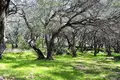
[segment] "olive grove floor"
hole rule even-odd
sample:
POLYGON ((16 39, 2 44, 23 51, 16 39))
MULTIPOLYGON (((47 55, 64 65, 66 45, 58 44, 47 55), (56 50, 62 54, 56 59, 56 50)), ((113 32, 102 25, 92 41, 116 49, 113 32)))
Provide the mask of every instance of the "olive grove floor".
POLYGON ((114 54, 114 57, 107 57, 104 53, 99 53, 97 57, 94 57, 92 52, 83 53, 79 53, 78 51, 79 56, 75 58, 72 58, 71 55, 54 56, 55 60, 50 61, 46 60, 35 60, 36 58, 36 56, 34 52, 30 51, 25 51, 25 52, 18 53, 20 52, 12 53, 14 52, 8 52, 4 53, 3 58, 4 59, 0 60, 0 78, 4 78, 6 80, 120 80, 120 61, 118 57, 117 59, 113 58, 116 56, 119 57, 120 55, 118 54, 114 54))

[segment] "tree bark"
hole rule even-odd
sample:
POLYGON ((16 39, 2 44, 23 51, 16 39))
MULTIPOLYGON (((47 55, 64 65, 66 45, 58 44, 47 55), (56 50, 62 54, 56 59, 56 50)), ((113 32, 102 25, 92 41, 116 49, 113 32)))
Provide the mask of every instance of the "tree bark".
POLYGON ((73 57, 77 57, 75 46, 73 46, 71 47, 72 55, 73 57))
POLYGON ((52 60, 53 60, 52 54, 54 45, 54 38, 52 38, 49 43, 48 45, 47 52, 47 58, 45 59, 52 60))
POLYGON ((97 46, 95 42, 94 47, 94 56, 97 56, 97 46))
POLYGON ((111 48, 112 47, 108 46, 106 48, 107 56, 112 56, 111 51, 110 47, 111 48))
POLYGON ((111 52, 111 48, 110 41, 106 41, 108 42, 105 44, 107 55, 108 56, 112 56, 111 52))
POLYGON ((96 34, 96 30, 94 33, 94 39, 93 37, 94 43, 94 56, 97 56, 97 45, 96 34))
POLYGON ((0 17, 1 22, 0 20, 0 59, 2 59, 2 55, 5 49, 4 36, 4 19, 1 19, 0 17))
POLYGON ((54 46, 54 41, 58 34, 66 27, 68 26, 66 25, 70 25, 68 23, 64 25, 55 32, 52 34, 52 37, 48 43, 47 50, 47 58, 45 59, 52 60, 53 60, 52 54, 54 46))
POLYGON ((76 47, 76 41, 75 43, 76 32, 73 32, 72 35, 72 40, 73 38, 72 44, 72 48, 71 49, 73 57, 77 57, 77 55, 76 50, 77 52, 76 47))
POLYGON ((113 45, 114 51, 115 53, 119 53, 120 51, 120 46, 118 40, 115 45, 114 47, 113 45))
POLYGON ((45 59, 45 57, 40 49, 35 47, 36 46, 31 47, 35 50, 38 56, 37 60, 45 59))
POLYGON ((0 45, 0 59, 2 59, 2 55, 6 47, 5 44, 4 40, 3 40, 0 45))
POLYGON ((2 53, 3 53, 5 49, 4 36, 4 26, 5 28, 4 22, 5 16, 7 12, 10 0, 0 0, 0 59, 2 59, 2 53))
POLYGON ((37 60, 45 59, 45 57, 41 50, 40 49, 36 47, 36 45, 34 41, 30 41, 29 44, 30 47, 33 48, 33 49, 37 54, 38 57, 37 60))

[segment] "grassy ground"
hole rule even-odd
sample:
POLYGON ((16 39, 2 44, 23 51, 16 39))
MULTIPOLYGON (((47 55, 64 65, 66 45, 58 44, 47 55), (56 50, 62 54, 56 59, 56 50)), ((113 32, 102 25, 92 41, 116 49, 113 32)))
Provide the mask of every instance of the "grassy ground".
MULTIPOLYGON (((4 58, 1 60, 0 61, 0 76, 5 78, 7 80, 120 80, 120 76, 119 78, 120 72, 120 63, 119 58, 117 59, 116 60, 111 57, 107 57, 102 53, 101 53, 96 57, 93 56, 90 52, 88 53, 77 53, 80 55, 76 58, 72 58, 72 57, 67 55, 57 56, 56 55, 55 60, 51 61, 45 60, 35 60, 36 56, 31 52, 25 52, 23 53, 9 53, 4 54, 4 58)), ((116 55, 114 56, 118 56, 120 55, 116 55)))

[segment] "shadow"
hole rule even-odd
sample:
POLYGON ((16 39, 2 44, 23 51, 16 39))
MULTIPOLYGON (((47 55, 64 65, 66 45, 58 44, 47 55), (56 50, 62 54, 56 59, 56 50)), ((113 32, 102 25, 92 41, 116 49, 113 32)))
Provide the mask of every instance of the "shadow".
MULTIPOLYGON (((88 75, 92 76, 92 78, 95 76, 97 76, 102 73, 102 71, 108 72, 107 75, 108 73, 107 79, 108 79, 112 76, 110 75, 109 74, 110 70, 112 70, 112 72, 120 72, 120 69, 114 68, 112 68, 107 65, 107 66, 103 64, 102 65, 99 63, 104 63, 109 64, 108 61, 106 63, 106 58, 105 60, 104 55, 101 55, 97 57, 95 57, 92 55, 87 55, 89 56, 84 56, 80 58, 75 58, 78 59, 73 63, 76 65, 71 65, 71 61, 68 60, 73 59, 73 58, 68 56, 64 56, 64 58, 57 56, 56 58, 58 59, 50 61, 48 60, 36 60, 36 58, 32 57, 33 58, 29 57, 27 58, 13 57, 9 56, 5 57, 1 60, 0 59, 0 63, 9 64, 10 64, 10 68, 14 69, 12 70, 9 69, 5 70, 0 70, 0 74, 5 74, 3 73, 11 74, 13 75, 8 75, 16 78, 14 79, 17 80, 26 80, 26 78, 24 77, 18 76, 19 74, 23 76, 26 75, 25 71, 21 72, 20 70, 17 70, 17 68, 23 68, 27 69, 28 68, 32 68, 33 70, 34 65, 39 68, 44 67, 46 68, 50 70, 47 70, 43 71, 45 75, 46 74, 49 74, 49 76, 43 76, 44 79, 41 78, 41 75, 39 78, 40 73, 38 73, 40 72, 33 74, 37 76, 36 79, 33 79, 34 80, 40 80, 38 79, 45 80, 56 80, 51 78, 53 77, 51 76, 54 76, 58 78, 62 78, 62 80, 90 80, 88 79, 82 79, 87 76, 86 75, 90 76, 88 75), (77 60, 79 59, 80 59, 82 60, 77 60)), ((117 79, 115 80, 117 80, 118 76, 118 74, 115 75, 117 76, 113 77, 117 79)), ((32 79, 28 79, 31 80, 32 80, 32 79)), ((94 79, 89 79, 92 80, 94 79)))
POLYGON ((48 73, 53 75, 51 76, 56 76, 64 79, 65 80, 82 80, 79 78, 84 76, 84 73, 82 72, 80 72, 76 70, 69 71, 65 70, 67 71, 61 71, 57 72, 53 71, 48 73))
POLYGON ((95 75, 98 74, 98 76, 101 72, 101 71, 90 69, 89 70, 85 70, 83 71, 87 74, 95 75))
POLYGON ((4 57, 4 59, 0 60, 0 64, 1 63, 9 64, 7 63, 11 64, 10 63, 14 64, 10 67, 15 68, 28 67, 32 66, 30 65, 35 65, 41 67, 48 67, 61 66, 70 66, 68 65, 70 64, 65 61, 63 62, 59 60, 50 60, 52 61, 48 60, 43 59, 45 60, 36 60, 36 58, 32 59, 21 58, 9 57, 4 57))
POLYGON ((120 76, 119 75, 111 74, 113 75, 109 75, 105 78, 108 80, 120 80, 120 76))
POLYGON ((120 61, 120 56, 114 56, 114 60, 117 62, 118 61, 120 61))
POLYGON ((27 80, 23 77, 18 75, 19 74, 25 75, 21 73, 23 72, 21 72, 12 70, 6 69, 8 70, 0 70, 0 77, 1 75, 4 79, 5 80, 27 80), (8 76, 8 74, 9 74, 9 75, 8 76))
MULTIPOLYGON (((34 66, 32 65, 34 65, 40 68, 41 67, 45 67, 49 68, 52 70, 47 70, 43 72, 45 72, 45 74, 49 74, 56 77, 57 76, 63 78, 65 80, 75 80, 79 77, 77 76, 82 76, 83 74, 83 73, 76 70, 71 69, 74 67, 72 67, 67 59, 69 57, 64 56, 66 57, 60 60, 59 59, 50 61, 48 60, 37 60, 34 58, 31 59, 30 57, 29 59, 23 58, 8 57, 4 57, 1 61, 0 59, 0 63, 9 64, 10 64, 10 68, 12 68, 11 72, 9 69, 5 70, 0 70, 0 73, 1 75, 5 73, 7 74, 11 74, 8 76, 13 77, 15 77, 15 80, 28 80, 25 78, 17 75, 19 75, 19 74, 23 76, 27 74, 23 71, 24 72, 19 72, 21 71, 16 69, 23 68, 27 68, 25 69, 29 68, 33 68, 34 66), (65 69, 67 68, 70 68, 70 70, 65 69), (51 69, 51 67, 56 67, 52 69, 51 69), (58 72, 57 69, 60 69, 58 72), (62 70, 66 70, 67 71, 62 71, 62 70), (22 74, 23 73, 25 74, 22 74)), ((53 79, 49 76, 43 76, 43 79, 41 77, 37 76, 36 79, 27 79, 30 80, 40 80, 38 79, 44 80, 56 80, 54 79, 53 79)), ((34 74, 35 75, 38 73, 34 74)))

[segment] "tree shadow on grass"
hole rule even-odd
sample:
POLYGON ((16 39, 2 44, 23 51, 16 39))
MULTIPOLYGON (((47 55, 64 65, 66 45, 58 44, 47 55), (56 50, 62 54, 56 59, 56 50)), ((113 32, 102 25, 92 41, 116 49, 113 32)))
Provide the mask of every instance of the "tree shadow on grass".
MULTIPOLYGON (((18 72, 14 72, 14 69, 24 68, 28 69, 26 68, 31 68, 32 70, 34 64, 36 68, 37 65, 37 68, 46 67, 49 69, 50 69, 52 70, 46 70, 45 74, 49 74, 55 76, 56 78, 56 76, 64 78, 62 79, 65 80, 76 80, 77 77, 82 75, 82 73, 75 71, 74 70, 70 71, 72 67, 69 62, 70 61, 52 60, 53 61, 46 60, 42 60, 26 59, 19 59, 21 58, 16 59, 15 57, 5 57, 4 59, 0 61, 0 63, 7 64, 11 64, 10 66, 12 69, 12 71, 9 71, 9 69, 5 70, 0 70, 1 73, 0 74, 4 74, 6 72, 10 72, 7 74, 13 74, 9 76, 15 76, 17 80, 20 80, 20 79, 17 79, 18 78, 20 78, 22 79, 21 80, 24 80, 26 79, 24 77, 23 79, 22 78, 18 76, 19 74, 21 75, 25 75, 23 74, 22 74, 19 72, 19 69, 18 72), (61 71, 63 70, 67 70, 68 71, 61 71), (67 69, 67 68, 71 68, 68 70, 67 69), (51 67, 55 67, 53 68, 51 69, 51 67), (59 71, 58 69, 59 69, 60 69, 59 71), (57 69, 58 71, 57 73, 57 69)), ((42 77, 44 78, 40 80, 56 80, 49 77, 51 76, 45 76, 47 77, 42 77)), ((34 79, 37 80, 39 80, 39 76, 38 79, 34 79)))
POLYGON ((8 57, 4 57, 4 59, 2 60, 0 60, 0 63, 7 64, 12 64, 11 67, 14 68, 28 67, 31 67, 29 66, 34 65, 44 67, 48 67, 61 66, 69 66, 69 63, 65 61, 63 62, 59 60, 51 60, 53 61, 45 60, 40 60, 30 59, 22 58, 8 57))
POLYGON ((55 61, 42 60, 23 60, 19 61, 15 61, 11 63, 15 63, 16 64, 12 66, 12 68, 16 68, 27 67, 32 67, 32 65, 35 65, 39 67, 49 67, 47 68, 52 67, 60 66, 58 67, 63 66, 69 66, 69 64, 65 62, 57 61, 53 60, 55 61))
POLYGON ((85 73, 74 70, 71 70, 73 71, 65 70, 67 71, 58 71, 60 72, 52 71, 48 73, 52 75, 52 76, 56 76, 62 78, 64 80, 81 80, 81 77, 82 79, 84 74, 85 73))
POLYGON ((116 74, 112 74, 110 75, 109 75, 105 78, 108 80, 120 80, 120 76, 116 74))
POLYGON ((116 62, 120 61, 120 56, 114 56, 114 58, 115 62, 116 62))
MULTIPOLYGON (((100 74, 104 74, 105 71, 106 76, 105 74, 105 78, 104 76, 103 79, 108 80, 120 80, 120 75, 119 77, 120 73, 120 67, 119 66, 111 65, 113 64, 109 65, 111 64, 107 62, 104 62, 102 59, 100 65, 97 60, 97 63, 91 63, 84 61, 80 62, 76 62, 77 65, 73 66, 78 70, 84 72, 85 74, 89 74, 93 76, 94 74, 96 76, 100 74)), ((114 62, 114 61, 115 60, 111 61, 114 62)))
POLYGON ((7 69, 5 70, 0 70, 0 76, 4 78, 4 80, 55 80, 53 79, 49 76, 46 76, 42 75, 42 77, 39 73, 39 75, 33 74, 32 75, 29 73, 30 74, 26 73, 22 74, 24 73, 20 71, 16 71, 7 69), (27 74, 27 75, 26 76, 26 74, 27 74))
POLYGON ((27 80, 25 78, 19 75, 19 74, 23 75, 25 75, 21 73, 23 72, 17 71, 6 69, 2 70, 0 70, 0 76, 1 76, 6 80, 27 80))
MULTIPOLYGON (((98 66, 99 62, 98 64, 89 63, 85 62, 86 60, 83 62, 76 62, 75 64, 85 65, 82 67, 85 67, 86 66, 91 68, 85 69, 76 69, 76 66, 74 69, 74 66, 71 66, 69 61, 66 61, 66 59, 62 60, 63 59, 50 61, 46 60, 35 60, 32 58, 33 59, 29 58, 29 59, 24 58, 8 57, 4 57, 4 59, 0 61, 0 63, 7 64, 13 64, 10 67, 14 69, 19 68, 33 68, 33 64, 34 65, 40 68, 41 67, 45 67, 49 68, 54 67, 56 68, 51 70, 53 71, 49 70, 47 70, 46 74, 48 74, 48 73, 52 75, 53 76, 61 77, 64 80, 79 80, 83 79, 84 74, 89 74, 95 76, 101 74, 99 73, 103 73, 100 70, 92 68, 91 67, 92 66, 98 66), (72 69, 66 69, 70 67, 72 69), (58 69, 60 70, 57 70, 58 69)), ((19 76, 20 72, 19 71, 17 72, 12 71, 10 72, 8 68, 7 70, 0 70, 0 72, 4 72, 2 73, 0 73, 0 74, 4 74, 3 73, 8 71, 9 72, 14 76, 17 78, 18 74, 19 76), (16 74, 13 74, 14 73, 16 74)), ((111 68, 105 69, 108 67, 102 67, 101 65, 101 70, 105 70, 104 69, 108 71, 111 68)), ((55 80, 51 78, 49 78, 51 77, 47 76, 47 79, 44 80, 55 80)), ((19 78, 21 78, 21 79, 22 80, 25 80, 25 78, 18 77, 19 78)), ((116 72, 117 70, 112 69, 116 72)), ((19 80, 21 80, 20 79, 16 79, 17 80, 19 80)), ((39 80, 38 78, 37 80, 39 80)))

